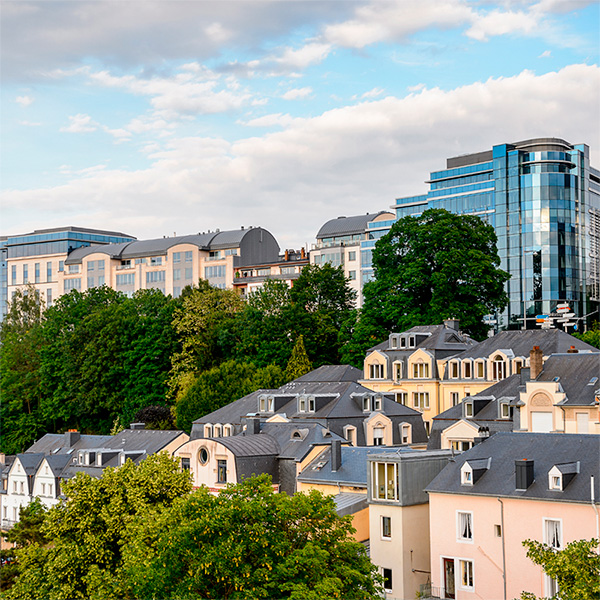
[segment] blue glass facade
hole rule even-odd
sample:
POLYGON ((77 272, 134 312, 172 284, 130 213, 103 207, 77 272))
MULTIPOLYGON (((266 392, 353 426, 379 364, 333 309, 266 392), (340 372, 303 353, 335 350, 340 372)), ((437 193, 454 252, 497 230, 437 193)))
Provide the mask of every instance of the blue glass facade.
POLYGON ((399 198, 395 206, 397 219, 432 208, 443 208, 453 213, 477 215, 493 226, 497 234, 501 267, 512 275, 507 287, 509 306, 503 314, 496 317, 500 329, 532 328, 536 326, 536 315, 555 312, 557 304, 567 303, 578 318, 596 310, 599 297, 600 173, 589 166, 589 148, 585 145, 573 145, 556 138, 540 138, 515 143, 494 146, 491 151, 447 159, 447 169, 430 173, 430 191, 422 196, 399 198))

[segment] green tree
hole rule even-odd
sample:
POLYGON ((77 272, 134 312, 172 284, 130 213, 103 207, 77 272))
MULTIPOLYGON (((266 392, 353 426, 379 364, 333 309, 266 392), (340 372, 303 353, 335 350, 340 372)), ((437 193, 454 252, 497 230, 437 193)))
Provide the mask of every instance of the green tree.
POLYGON ((170 398, 176 401, 185 393, 198 374, 217 365, 225 359, 221 338, 243 307, 243 302, 235 291, 212 287, 208 282, 201 280, 198 287, 189 290, 183 298, 181 306, 174 313, 173 326, 181 344, 181 349, 173 354, 171 361, 172 365, 168 381, 170 398))
MULTIPOLYGON (((558 600, 600 600, 600 556, 597 551, 598 545, 598 539, 576 541, 569 543, 562 551, 557 551, 545 544, 532 540, 526 540, 522 543, 527 549, 527 557, 536 564, 541 566, 546 574, 557 581, 558 591, 554 598, 558 600)), ((524 592, 520 595, 522 600, 536 600, 536 596, 529 592, 524 592)))
POLYGON ((282 369, 275 365, 259 368, 252 364, 230 360, 200 374, 180 398, 175 406, 177 428, 190 431, 194 420, 212 412, 246 395, 259 389, 270 389, 278 387, 284 383, 284 377, 282 369))
POLYGON ((576 332, 572 334, 576 337, 581 340, 597 348, 600 348, 600 322, 596 321, 592 324, 592 328, 583 333, 576 332))
POLYGON ((139 523, 135 535, 124 550, 124 571, 136 598, 176 598, 180 600, 196 598, 241 599, 276 598, 293 598, 299 600, 319 600, 325 598, 363 599, 380 597, 379 578, 362 545, 351 538, 352 529, 350 517, 337 517, 333 500, 316 491, 292 496, 274 493, 268 476, 249 479, 214 496, 203 488, 182 499, 156 521, 149 517, 139 523))
POLYGON ((146 514, 154 514, 171 506, 177 498, 188 494, 191 489, 189 473, 180 471, 178 462, 164 454, 150 456, 138 466, 130 461, 118 469, 107 468, 98 480, 82 473, 62 484, 67 501, 49 510, 42 529, 50 542, 44 546, 34 542, 16 552, 19 566, 19 577, 7 593, 6 598, 16 599, 45 598, 49 600, 78 599, 114 600, 129 597, 128 587, 122 576, 122 547, 129 538, 131 526, 146 514))
POLYGON ((429 209, 419 216, 408 216, 396 222, 387 235, 378 241, 373 252, 373 263, 375 279, 364 286, 364 302, 357 335, 370 345, 374 339, 382 342, 392 330, 401 331, 416 325, 437 324, 448 318, 460 319, 462 330, 481 340, 487 335, 487 327, 483 322, 483 316, 503 309, 509 301, 504 287, 510 276, 499 268, 500 261, 496 246, 497 238, 493 228, 476 216, 458 215, 439 209, 429 209))
POLYGON ((311 371, 312 369, 312 365, 307 355, 303 340, 303 335, 300 335, 297 339, 285 371, 285 377, 286 381, 291 381, 311 371))
POLYGON ((7 542, 14 544, 18 548, 23 548, 32 543, 42 545, 46 543, 47 539, 42 530, 42 526, 46 517, 48 511, 45 505, 36 496, 28 505, 20 507, 19 514, 19 520, 9 531, 1 533, 7 542))

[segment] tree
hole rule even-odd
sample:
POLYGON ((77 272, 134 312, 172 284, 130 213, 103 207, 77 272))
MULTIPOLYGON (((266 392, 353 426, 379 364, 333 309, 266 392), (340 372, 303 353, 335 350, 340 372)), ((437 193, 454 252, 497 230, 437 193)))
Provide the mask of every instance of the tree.
POLYGON ((285 371, 285 377, 286 381, 291 381, 311 371, 312 369, 312 365, 308 357, 304 346, 303 335, 300 335, 295 344, 289 361, 285 371))
POLYGON ((583 333, 576 332, 572 334, 576 337, 581 340, 597 348, 600 348, 600 322, 596 321, 592 324, 592 328, 583 333))
POLYGON ((279 367, 275 365, 259 368, 252 364, 231 360, 200 374, 180 398, 175 406, 177 428, 190 431, 194 420, 212 412, 256 390, 265 388, 270 389, 278 387, 283 384, 284 377, 283 372, 279 367))
POLYGON ((18 548, 22 548, 26 547, 30 544, 37 544, 42 545, 47 542, 47 538, 43 532, 42 527, 48 511, 45 505, 36 496, 28 505, 20 507, 19 514, 19 519, 9 531, 1 533, 7 542, 14 544, 18 548))
POLYGON ((19 577, 5 597, 13 599, 46 598, 50 600, 91 598, 109 600, 128 597, 128 587, 122 577, 122 547, 128 539, 131 526, 145 514, 155 514, 172 506, 176 499, 189 493, 191 486, 189 473, 180 471, 178 462, 164 453, 150 456, 138 466, 130 461, 117 469, 107 468, 99 480, 81 473, 62 484, 67 501, 49 510, 42 529, 50 542, 44 546, 34 542, 16 552, 19 566, 19 577))
POLYGON ((144 423, 146 429, 165 430, 175 429, 173 414, 170 407, 163 405, 151 405, 137 411, 134 417, 134 422, 140 423, 144 423))
POLYGON ((373 338, 382 341, 392 330, 401 331, 416 325, 437 324, 448 318, 460 319, 462 330, 479 339, 486 337, 488 327, 483 322, 484 315, 500 311, 507 305, 508 299, 504 286, 510 275, 498 268, 500 261, 496 246, 497 238, 493 228, 476 216, 458 215, 439 209, 429 209, 419 216, 408 216, 396 222, 387 234, 378 241, 373 252, 373 263, 375 279, 364 286, 364 304, 361 314, 361 336, 368 339, 371 332, 373 338))
MULTIPOLYGON (((522 543, 527 549, 527 557, 536 564, 541 566, 546 574, 557 581, 558 591, 554 598, 558 600, 600 600, 600 556, 597 551, 598 545, 598 539, 572 541, 562 551, 557 551, 545 544, 532 540, 526 540, 522 543)), ((528 592, 524 592, 520 595, 522 600, 536 600, 536 596, 528 592)))
POLYGON ((380 597, 379 579, 376 568, 368 559, 364 546, 351 538, 352 528, 350 518, 337 516, 333 499, 313 490, 309 493, 290 496, 274 493, 268 476, 263 475, 229 487, 217 496, 210 494, 205 487, 178 501, 171 510, 163 512, 157 521, 150 518, 140 521, 130 543, 124 549, 124 571, 135 598, 177 598, 182 600, 196 598, 243 599, 274 598, 294 598, 298 600, 319 600, 323 598, 363 599, 380 597))

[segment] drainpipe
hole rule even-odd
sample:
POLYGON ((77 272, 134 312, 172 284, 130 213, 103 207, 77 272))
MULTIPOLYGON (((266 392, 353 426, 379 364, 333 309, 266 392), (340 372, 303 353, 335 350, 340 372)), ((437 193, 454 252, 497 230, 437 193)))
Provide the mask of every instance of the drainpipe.
POLYGON ((499 498, 497 498, 501 505, 501 528, 502 550, 502 561, 503 567, 502 571, 503 579, 503 600, 507 599, 506 571, 505 556, 505 537, 504 514, 504 510, 503 501, 499 498))
MULTIPOLYGON (((596 540, 600 539, 600 524, 598 510, 596 506, 595 500, 594 481, 594 476, 591 476, 591 503, 596 515, 596 540)), ((600 545, 598 551, 600 554, 600 545)))

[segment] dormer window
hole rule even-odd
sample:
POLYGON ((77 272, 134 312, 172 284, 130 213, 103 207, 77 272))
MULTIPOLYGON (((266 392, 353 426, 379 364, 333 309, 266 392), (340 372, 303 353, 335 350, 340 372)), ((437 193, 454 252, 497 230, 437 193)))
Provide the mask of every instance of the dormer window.
POLYGON ((502 402, 500 405, 500 418, 505 419, 509 419, 510 417, 510 406, 508 402, 502 402))
POLYGON ((571 481, 580 471, 580 461, 558 464, 553 466, 548 473, 548 484, 549 490, 558 491, 564 491, 571 481))
POLYGON ((369 365, 370 375, 369 379, 383 379, 384 375, 383 374, 383 365, 378 363, 374 363, 374 364, 369 365))
POLYGON ((223 426, 223 435, 224 437, 228 437, 232 435, 232 426, 229 424, 223 426))
POLYGON ((204 427, 204 437, 207 438, 211 438, 213 434, 212 431, 213 431, 212 426, 211 424, 205 424, 204 427))
POLYGON ((450 378, 457 379, 459 378, 459 370, 460 364, 456 361, 452 361, 450 364, 450 378))
POLYGON ((345 439, 349 441, 351 445, 356 446, 357 444, 357 431, 356 427, 348 425, 344 427, 344 435, 345 439))
POLYGON ((411 335, 408 340, 408 347, 410 348, 414 348, 416 344, 415 338, 416 337, 411 335))
POLYGON ((552 490, 562 491, 562 476, 558 475, 549 475, 549 489, 552 490))
POLYGON ((381 411, 382 409, 382 398, 378 396, 375 396, 373 400, 373 409, 376 411, 381 411))
POLYGON ((413 378, 429 378, 429 364, 421 360, 419 360, 413 364, 413 378))
POLYGON ((310 412, 314 413, 316 409, 315 397, 313 396, 309 396, 308 399, 308 412, 310 412))
POLYGON ((482 360, 480 361, 476 361, 475 364, 475 378, 482 379, 484 378, 485 374, 484 362, 482 360))
POLYGON ((506 369, 506 364, 502 356, 498 355, 492 360, 492 380, 501 380, 507 377, 506 369))
POLYGON ((474 485, 484 474, 491 466, 491 458, 483 458, 468 460, 461 466, 461 485, 474 485))
POLYGON ((524 364, 522 359, 518 358, 514 360, 513 365, 513 373, 516 374, 520 374, 524 364))
POLYGON ((371 398, 368 396, 364 396, 363 399, 363 412, 370 412, 371 408, 371 398))
POLYGON ((471 361, 467 360, 463 361, 462 365, 463 369, 463 378, 468 379, 472 378, 472 365, 471 361))
POLYGON ((469 463, 465 463, 461 469, 461 485, 473 485, 473 474, 472 470, 468 464, 469 463))
POLYGON ((214 437, 216 438, 218 437, 222 437, 222 428, 220 424, 216 424, 215 426, 214 424, 214 437))
POLYGON ((384 428, 380 426, 377 426, 373 428, 373 445, 375 446, 379 446, 384 445, 384 428))
POLYGON ((402 379, 403 373, 403 366, 401 362, 397 362, 395 363, 394 364, 394 377, 395 381, 399 381, 402 379))
POLYGON ((305 396, 300 396, 298 399, 298 412, 302 412, 302 413, 306 412, 307 403, 306 399, 307 400, 305 396))
POLYGON ((406 348, 407 344, 407 340, 406 337, 403 336, 399 338, 400 346, 400 348, 406 348))
POLYGON ((390 345, 392 349, 396 349, 398 346, 398 339, 394 336, 395 337, 391 337, 390 344, 390 345))
POLYGON ((465 401, 464 406, 465 417, 470 418, 474 417, 473 416, 473 403, 471 402, 466 402, 465 401))
POLYGON ((265 395, 259 397, 259 412, 273 412, 274 400, 273 396, 263 396, 265 395))

